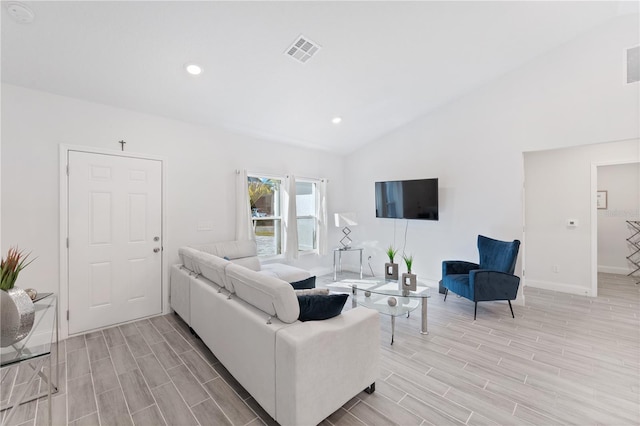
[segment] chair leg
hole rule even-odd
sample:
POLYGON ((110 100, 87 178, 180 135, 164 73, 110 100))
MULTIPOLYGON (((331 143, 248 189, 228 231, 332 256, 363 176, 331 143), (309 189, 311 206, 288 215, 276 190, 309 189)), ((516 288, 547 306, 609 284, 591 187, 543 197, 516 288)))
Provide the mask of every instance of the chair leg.
POLYGON ((448 288, 445 288, 444 302, 445 300, 446 302, 446 300, 448 293, 448 288))
POLYGON ((477 308, 477 303, 479 302, 475 302, 474 313, 474 321, 476 320, 477 308))
POLYGON ((513 318, 515 318, 514 314, 510 300, 508 300, 509 306, 511 311, 512 317, 513 318))

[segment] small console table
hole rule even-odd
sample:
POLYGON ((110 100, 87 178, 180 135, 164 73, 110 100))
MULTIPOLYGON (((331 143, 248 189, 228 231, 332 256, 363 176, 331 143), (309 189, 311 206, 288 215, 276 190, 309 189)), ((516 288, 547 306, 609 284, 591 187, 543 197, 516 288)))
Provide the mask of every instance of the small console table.
POLYGON ((339 270, 342 274, 342 253, 345 252, 359 251, 360 257, 359 256, 360 264, 360 280, 363 276, 363 248, 348 247, 346 248, 335 248, 333 252, 333 261, 334 277, 334 281, 338 280, 337 279, 337 270, 336 255, 338 256, 338 260, 339 270))
POLYGON ((34 323, 31 331, 26 338, 11 345, 0 349, 1 369, 10 368, 14 365, 19 365, 20 369, 27 368, 31 369, 28 381, 18 396, 0 407, 0 411, 9 410, 1 422, 3 426, 9 424, 18 407, 22 404, 44 396, 48 396, 48 424, 52 425, 52 411, 51 394, 58 391, 59 374, 57 298, 55 294, 49 293, 43 293, 34 301, 35 313, 34 323), (42 379, 45 390, 34 395, 29 393, 37 376, 42 379), (52 351, 55 351, 55 365, 52 365, 52 351), (48 365, 48 375, 47 372, 46 365, 48 365))

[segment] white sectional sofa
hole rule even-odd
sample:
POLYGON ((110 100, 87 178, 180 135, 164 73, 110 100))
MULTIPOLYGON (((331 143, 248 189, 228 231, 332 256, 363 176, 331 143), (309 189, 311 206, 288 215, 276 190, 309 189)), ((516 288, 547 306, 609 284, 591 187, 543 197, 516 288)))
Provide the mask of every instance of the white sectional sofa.
POLYGON ((251 260, 230 256, 230 248, 242 246, 245 242, 230 242, 208 247, 212 251, 224 248, 226 259, 194 248, 180 248, 183 265, 173 265, 171 275, 171 306, 188 324, 236 379, 280 425, 316 425, 364 389, 373 392, 375 380, 379 372, 379 319, 376 311, 360 307, 343 312, 339 315, 323 321, 299 321, 299 304, 293 287, 286 281, 277 277, 299 276, 287 274, 288 267, 272 273, 251 269, 251 260))

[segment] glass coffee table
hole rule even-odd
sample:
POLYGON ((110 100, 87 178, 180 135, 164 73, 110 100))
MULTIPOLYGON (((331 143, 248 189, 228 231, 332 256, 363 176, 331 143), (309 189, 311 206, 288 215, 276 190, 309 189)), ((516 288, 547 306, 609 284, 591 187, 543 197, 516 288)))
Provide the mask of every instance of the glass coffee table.
POLYGON ((382 279, 374 279, 352 280, 342 280, 340 283, 352 289, 353 305, 359 305, 373 309, 384 315, 389 315, 391 318, 392 332, 391 344, 393 344, 395 327, 395 318, 405 314, 409 317, 410 312, 417 309, 419 305, 421 309, 421 334, 428 334, 427 323, 427 299, 430 298, 430 288, 418 282, 417 291, 407 291, 402 289, 402 285, 400 281, 389 281, 382 279))

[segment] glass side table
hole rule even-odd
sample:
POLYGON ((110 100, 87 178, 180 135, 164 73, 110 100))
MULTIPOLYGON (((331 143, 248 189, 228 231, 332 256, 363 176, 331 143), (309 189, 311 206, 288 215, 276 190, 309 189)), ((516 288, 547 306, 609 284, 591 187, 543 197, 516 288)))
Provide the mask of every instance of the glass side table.
POLYGON ((363 277, 363 248, 349 247, 345 247, 341 248, 335 248, 333 251, 333 259, 334 281, 338 280, 337 278, 338 266, 339 268, 339 272, 342 273, 342 252, 359 252, 360 270, 360 279, 364 278, 363 277), (336 255, 338 257, 338 261, 336 264, 336 255))
POLYGON ((7 403, 0 407, 0 411, 8 410, 1 422, 3 426, 9 424, 17 409, 20 405, 44 396, 48 397, 48 410, 49 426, 52 422, 52 411, 51 394, 58 392, 59 374, 57 295, 50 293, 40 293, 34 302, 35 312, 34 324, 30 333, 26 338, 8 347, 0 348, 0 366, 3 376, 9 368, 18 365, 22 368, 28 367, 32 370, 26 384, 16 397, 12 396, 7 403), (37 377, 42 378, 42 383, 46 385, 46 390, 33 395, 29 391, 37 377), (55 354, 55 366, 52 366, 52 350, 55 354), (48 373, 43 369, 48 365, 48 373))

